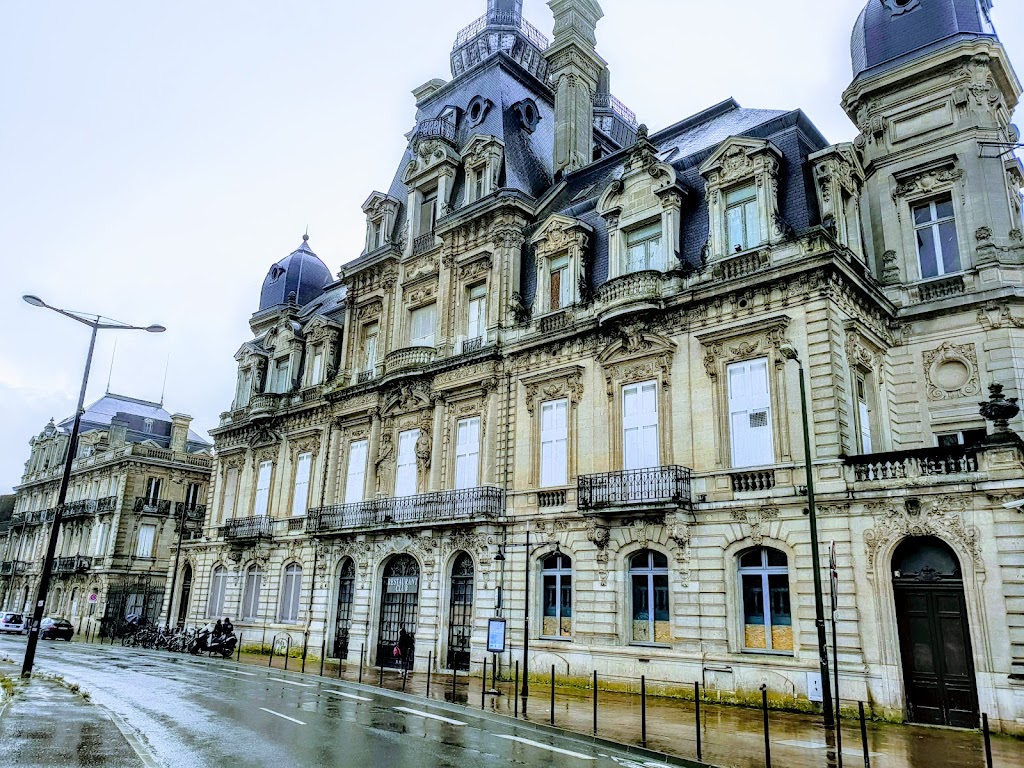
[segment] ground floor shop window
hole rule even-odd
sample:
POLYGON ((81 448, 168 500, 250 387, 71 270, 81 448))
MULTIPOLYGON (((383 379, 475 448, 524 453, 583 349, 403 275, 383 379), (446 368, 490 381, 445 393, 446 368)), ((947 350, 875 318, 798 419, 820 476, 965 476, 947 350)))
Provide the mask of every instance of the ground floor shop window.
POLYGON ((572 563, 569 557, 559 552, 546 557, 543 562, 542 576, 543 580, 543 616, 542 635, 546 637, 555 637, 568 638, 572 636, 572 563))
POLYGON ((669 643, 671 639, 667 557, 663 553, 645 550, 630 558, 630 576, 632 599, 632 605, 631 642, 650 643, 669 643))
POLYGON ((743 605, 744 629, 743 646, 745 650, 790 653, 794 650, 787 556, 778 550, 762 547, 748 550, 740 555, 739 570, 743 605))

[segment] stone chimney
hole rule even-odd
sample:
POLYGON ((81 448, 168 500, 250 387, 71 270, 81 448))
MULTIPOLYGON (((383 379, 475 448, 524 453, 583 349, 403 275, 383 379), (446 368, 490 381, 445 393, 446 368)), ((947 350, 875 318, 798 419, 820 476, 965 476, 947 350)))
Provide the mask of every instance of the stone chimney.
POLYGON ((596 26, 604 14, 596 0, 549 0, 548 4, 554 16, 554 40, 544 54, 549 64, 549 76, 555 92, 555 144, 554 169, 556 178, 588 165, 593 158, 594 101, 606 64, 596 51, 596 26))
POLYGON ((172 421, 170 447, 172 451, 182 453, 186 451, 189 429, 193 417, 182 414, 173 414, 172 421))
POLYGON ((127 432, 129 425, 128 415, 123 412, 118 412, 111 420, 109 432, 109 447, 111 450, 123 447, 127 441, 127 432))

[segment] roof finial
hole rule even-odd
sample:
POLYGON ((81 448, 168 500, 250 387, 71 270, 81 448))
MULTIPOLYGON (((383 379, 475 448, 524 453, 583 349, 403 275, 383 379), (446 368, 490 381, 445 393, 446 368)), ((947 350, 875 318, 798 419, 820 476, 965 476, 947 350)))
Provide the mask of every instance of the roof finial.
POLYGON ((309 238, 308 231, 308 224, 307 224, 305 232, 303 236, 303 242, 308 242, 309 238))

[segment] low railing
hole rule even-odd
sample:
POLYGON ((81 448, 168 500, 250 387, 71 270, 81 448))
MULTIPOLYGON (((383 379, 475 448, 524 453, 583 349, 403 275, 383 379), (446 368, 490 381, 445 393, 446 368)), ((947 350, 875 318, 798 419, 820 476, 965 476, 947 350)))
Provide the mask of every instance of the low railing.
POLYGON ((964 294, 967 290, 962 274, 948 277, 919 284, 918 289, 919 297, 921 302, 930 301, 964 294))
POLYGON ((306 533, 320 533, 360 528, 400 526, 428 522, 446 522, 477 519, 495 519, 503 515, 504 507, 504 491, 499 488, 487 486, 468 489, 436 492, 404 497, 388 497, 360 503, 328 506, 310 510, 306 519, 306 533))
POLYGON ((375 376, 375 372, 372 368, 368 370, 364 370, 357 373, 356 382, 357 384, 361 384, 366 383, 373 380, 375 376))
POLYGON ((737 492, 750 492, 765 491, 773 489, 776 483, 774 470, 770 469, 742 471, 731 473, 732 491, 737 492))
POLYGON ((661 272, 650 270, 645 270, 624 275, 613 279, 600 286, 596 292, 595 300, 598 305, 605 308, 621 303, 647 301, 660 299, 662 292, 663 276, 661 272))
POLYGON ((206 515, 207 505, 203 504, 187 504, 183 502, 178 502, 174 504, 175 518, 195 522, 204 520, 206 515))
POLYGON ((61 557, 54 560, 53 572, 56 574, 71 573, 83 573, 88 571, 92 567, 93 561, 92 557, 74 556, 72 557, 61 557))
POLYGON ((691 469, 680 466, 664 466, 653 468, 583 475, 578 478, 578 505, 581 510, 592 510, 608 507, 629 506, 653 504, 671 504, 679 506, 691 506, 691 469))
POLYGON ((136 497, 133 509, 134 513, 169 515, 171 511, 171 501, 144 497, 136 497))
POLYGON ((755 251, 728 258, 714 264, 711 272, 716 279, 734 279, 748 276, 769 265, 769 257, 767 251, 755 251))
POLYGON ((12 522, 24 525, 36 525, 53 521, 55 516, 56 508, 45 509, 30 511, 21 513, 20 518, 16 520, 12 517, 12 522))
POLYGON ((28 569, 28 562, 22 561, 5 561, 0 564, 0 576, 21 575, 25 574, 28 569))
POLYGON ((287 524, 287 531, 290 533, 305 531, 306 518, 304 517, 293 517, 288 519, 287 524))
POLYGON ((538 491, 538 506, 542 508, 562 506, 566 504, 566 493, 565 489, 556 489, 558 490, 538 491))
POLYGON ((300 397, 303 403, 313 402, 320 399, 322 394, 322 386, 318 385, 314 385, 300 391, 300 397))
POLYGON ((264 516, 254 516, 256 517, 241 518, 230 520, 220 527, 220 532, 225 540, 247 540, 272 539, 274 530, 274 519, 264 516))
POLYGON ((420 254, 429 251, 435 247, 437 241, 435 233, 432 230, 431 232, 421 235, 414 239, 413 244, 413 254, 420 254))
POLYGON ((974 473, 978 471, 977 449, 971 446, 953 446, 851 456, 844 459, 848 469, 848 479, 858 482, 893 480, 909 478, 928 477, 974 473))
POLYGON ((261 393, 253 396, 250 402, 248 410, 250 415, 267 412, 272 412, 278 409, 283 396, 278 393, 261 393))
POLYGON ((454 123, 445 118, 433 118, 421 121, 417 126, 415 130, 415 139, 432 138, 438 138, 454 145, 456 140, 456 127, 454 123))
POLYGON ((93 515, 97 510, 97 500, 92 499, 70 502, 65 504, 62 511, 62 520, 72 520, 93 515))
POLYGON ((460 30, 456 37, 454 48, 458 48, 464 45, 481 33, 490 25, 517 27, 527 39, 541 50, 546 50, 550 44, 549 39, 534 26, 522 18, 520 14, 508 12, 491 11, 460 30))
POLYGON ((384 365, 385 373, 389 374, 401 370, 408 368, 420 367, 430 364, 435 358, 436 350, 432 347, 409 347, 392 352, 385 358, 384 365))
POLYGON ((597 94, 595 97, 595 106, 599 108, 606 108, 610 110, 621 119, 633 128, 637 128, 639 124, 636 114, 617 98, 613 95, 609 93, 597 94))
POLYGON ((185 462, 190 465, 208 469, 212 467, 213 459, 209 456, 189 454, 185 456, 185 462))
POLYGON ((468 354, 473 353, 481 350, 484 345, 484 339, 481 335, 480 337, 465 339, 462 343, 462 354, 468 354))
POLYGON ((572 319, 568 311, 563 310, 558 312, 549 314, 541 317, 538 324, 540 332, 545 334, 556 332, 570 327, 572 323, 572 319))

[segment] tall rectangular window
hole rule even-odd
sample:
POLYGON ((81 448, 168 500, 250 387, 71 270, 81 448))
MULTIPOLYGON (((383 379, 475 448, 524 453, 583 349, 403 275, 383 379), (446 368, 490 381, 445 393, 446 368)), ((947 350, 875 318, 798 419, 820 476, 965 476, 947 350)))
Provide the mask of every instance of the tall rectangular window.
POLYGON ((239 374, 238 387, 236 394, 236 408, 242 408, 248 406, 251 399, 252 389, 252 373, 250 369, 245 369, 239 374))
POLYGON ((146 500, 151 503, 155 503, 160 500, 160 496, 162 483, 161 479, 152 477, 147 479, 146 494, 146 500))
POLYGON ((368 449, 368 440, 362 440, 351 443, 349 451, 345 493, 345 504, 352 504, 364 501, 365 492, 365 479, 367 467, 368 449))
POLYGON ((106 555, 109 537, 110 527, 110 523, 102 522, 99 527, 94 552, 95 557, 103 557, 106 555))
POLYGON ((238 481, 238 469, 235 467, 229 467, 225 475, 224 486, 224 496, 221 520, 231 519, 234 515, 236 500, 238 481))
POLYGON ((568 306, 570 302, 569 263, 568 255, 552 258, 549 265, 550 283, 549 290, 551 311, 559 310, 568 306))
POLYGON ((626 386, 622 390, 623 440, 624 470, 630 470, 656 467, 660 465, 659 449, 659 434, 657 392, 657 382, 650 381, 626 386))
POLYGON ((857 418, 859 437, 859 447, 862 454, 873 453, 872 426, 872 409, 870 399, 871 394, 868 384, 868 378, 863 372, 857 371, 855 375, 855 388, 857 412, 857 418))
POLYGON ((379 323, 372 323, 364 326, 363 361, 363 371, 372 372, 376 369, 378 349, 379 323))
POLYGON ((961 268, 959 249, 952 197, 948 195, 938 199, 912 207, 922 279, 958 272, 961 268))
POLYGON ((417 491, 417 475, 416 444, 420 435, 420 429, 402 431, 399 435, 398 453, 394 496, 398 497, 415 495, 417 491))
POLYGON ((324 357, 322 347, 318 347, 315 351, 313 356, 311 376, 311 385, 317 385, 323 382, 323 363, 324 357))
POLYGON ((268 460, 260 463, 258 467, 256 491, 254 510, 254 515, 259 516, 264 516, 268 513, 270 489, 271 478, 273 462, 268 460))
POLYGON ((482 199, 486 193, 486 170, 483 166, 471 171, 472 195, 472 200, 475 201, 482 199))
POLYGON ((312 454, 308 452, 299 454, 297 461, 292 510, 293 516, 301 516, 306 514, 308 504, 312 454))
POLYGON ((372 222, 371 229, 370 251, 375 250, 383 245, 383 222, 380 220, 372 222))
POLYGON ((768 378, 768 361, 764 358, 729 365, 727 370, 732 458, 732 467, 742 467, 768 465, 775 462, 772 434, 770 396, 768 378))
POLYGON ((540 465, 540 484, 543 487, 562 486, 568 483, 568 400, 563 399, 541 403, 541 442, 540 465))
POLYGON ((144 524, 139 527, 136 552, 136 557, 149 558, 153 557, 153 552, 156 526, 151 524, 144 524))
POLYGON ((481 429, 481 420, 478 416, 457 421, 455 489, 475 488, 479 483, 479 464, 481 429))
POLYGON ((279 621, 283 623, 294 623, 298 620, 300 605, 302 570, 300 566, 294 563, 287 566, 282 577, 280 596, 279 621))
POLYGON ((661 262, 660 255, 662 244, 662 225, 660 220, 628 232, 626 236, 626 251, 622 270, 623 274, 637 271, 654 269, 661 262))
POLYGON ((289 358, 283 358, 275 362, 274 377, 274 392, 279 393, 288 393, 291 388, 289 358))
POLYGON ((410 317, 410 346, 435 347, 436 303, 412 310, 410 317))
POLYGON ((194 507, 200 503, 200 491, 201 487, 199 483, 189 483, 186 490, 185 501, 186 507, 194 507))
POLYGON ((251 621, 259 618, 263 575, 263 570, 256 566, 252 566, 246 572, 241 613, 244 621, 251 621))
POLYGON ((726 215, 727 233, 730 252, 746 250, 761 244, 761 237, 756 187, 752 185, 733 190, 726 194, 726 215))
POLYGON ((486 325, 486 284, 480 284, 469 289, 467 339, 483 338, 486 325))
POLYGON ((435 188, 423 193, 420 206, 419 215, 418 228, 417 233, 419 237, 433 232, 436 220, 438 197, 438 190, 435 188))

